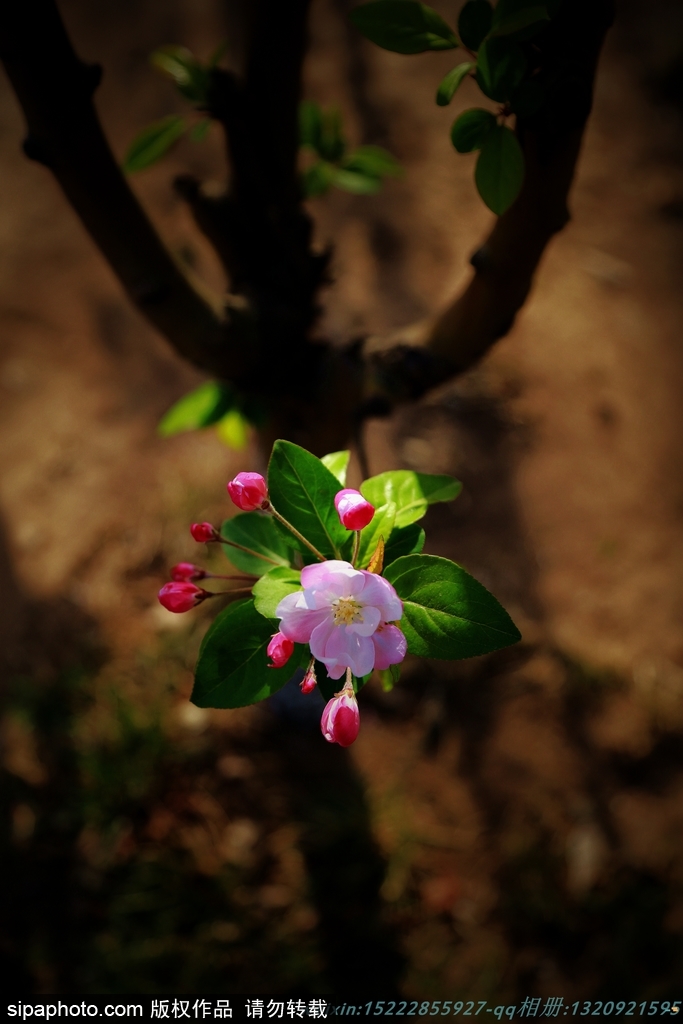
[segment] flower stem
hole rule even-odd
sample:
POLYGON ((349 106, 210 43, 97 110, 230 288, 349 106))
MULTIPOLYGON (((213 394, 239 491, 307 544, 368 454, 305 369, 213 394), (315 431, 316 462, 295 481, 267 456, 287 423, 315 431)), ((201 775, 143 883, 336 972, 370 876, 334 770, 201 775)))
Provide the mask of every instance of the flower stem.
POLYGON ((236 548, 246 553, 263 560, 275 566, 280 566, 283 564, 262 554, 240 544, 223 537, 222 535, 219 535, 218 540, 219 542, 236 548))
POLYGON ((275 519, 279 522, 304 544, 306 545, 319 561, 323 562, 327 560, 325 556, 310 542, 290 523, 275 509, 272 503, 268 502, 267 506, 263 509, 273 515, 275 519))
POLYGON ((250 593, 252 592, 252 587, 245 587, 243 588, 236 588, 225 591, 217 592, 206 592, 208 596, 212 597, 217 596, 230 596, 235 594, 250 593))
POLYGON ((347 666, 344 687, 333 695, 336 697, 341 697, 345 692, 355 696, 355 692, 353 684, 353 680, 351 668, 347 666))
POLYGON ((205 578, 221 579, 228 580, 244 581, 253 580, 255 583, 259 577, 253 574, 239 575, 224 575, 207 572, 205 578))
POLYGON ((354 568, 356 567, 358 557, 360 549, 361 537, 361 531, 359 530, 355 532, 352 557, 351 561, 354 568))

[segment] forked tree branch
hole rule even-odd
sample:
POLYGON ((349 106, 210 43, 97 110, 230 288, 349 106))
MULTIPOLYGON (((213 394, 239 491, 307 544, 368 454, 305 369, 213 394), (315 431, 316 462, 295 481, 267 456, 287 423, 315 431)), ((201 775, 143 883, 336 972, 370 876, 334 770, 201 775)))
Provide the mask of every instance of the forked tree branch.
POLYGON ((371 340, 367 354, 375 366, 375 380, 369 386, 379 408, 382 396, 389 400, 416 398, 430 388, 472 367, 510 330, 531 289, 535 273, 547 245, 569 220, 568 199, 592 102, 597 63, 606 33, 614 19, 614 0, 566 0, 540 41, 540 73, 546 80, 551 98, 534 118, 518 119, 517 132, 525 155, 526 173, 521 194, 507 212, 498 219, 489 237, 471 258, 475 273, 462 294, 448 308, 402 345, 399 332, 389 340, 371 340))
POLYGON ((75 54, 53 0, 24 0, 0 5, 0 57, 25 115, 28 131, 24 144, 26 155, 50 168, 93 240, 113 268, 132 302, 186 359, 215 374, 224 370, 227 349, 233 359, 239 357, 239 346, 231 337, 232 330, 241 335, 240 326, 199 294, 170 256, 128 185, 113 156, 98 119, 91 97, 101 79, 101 67, 85 65, 75 54))
POLYGON ((567 200, 591 103, 598 55, 613 15, 613 0, 565 0, 557 17, 539 39, 539 66, 553 97, 540 114, 517 123, 527 168, 523 191, 472 259, 475 274, 462 295, 420 333, 375 341, 343 351, 309 341, 317 310, 316 295, 325 278, 327 256, 310 251, 311 223, 301 203, 296 173, 297 133, 296 117, 309 0, 257 0, 250 5, 253 21, 244 81, 225 71, 213 74, 210 108, 224 126, 232 174, 230 194, 218 200, 203 197, 198 183, 186 177, 177 183, 202 229, 213 242, 244 302, 217 310, 191 285, 164 247, 119 170, 102 131, 91 98, 99 80, 99 69, 86 66, 75 55, 53 0, 26 0, 0 8, 0 54, 28 121, 25 153, 47 165, 135 304, 185 359, 267 401, 271 419, 268 435, 286 435, 318 451, 344 446, 364 416, 386 414, 397 402, 413 399, 476 363, 510 327, 528 295, 538 263, 550 239, 568 221, 567 200))

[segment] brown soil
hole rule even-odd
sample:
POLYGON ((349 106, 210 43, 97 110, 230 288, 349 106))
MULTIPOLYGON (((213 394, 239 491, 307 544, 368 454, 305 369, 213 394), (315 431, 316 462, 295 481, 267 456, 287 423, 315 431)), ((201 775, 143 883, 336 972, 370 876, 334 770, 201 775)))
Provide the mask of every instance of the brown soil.
MULTIPOLYGON (((480 368, 419 404, 367 429, 372 471, 399 466, 456 474, 465 482, 462 498, 428 518, 428 550, 454 557, 496 593, 524 631, 522 645, 497 656, 454 665, 412 663, 393 694, 367 689, 361 736, 349 755, 329 750, 302 725, 276 724, 261 710, 193 715, 186 703, 196 631, 158 609, 154 593, 174 560, 197 557, 186 523, 223 514, 225 479, 260 462, 256 450, 232 454, 209 432, 162 441, 154 433, 160 413, 198 381, 132 309, 47 172, 21 155, 22 120, 6 82, 0 91, 3 215, 0 230, 0 507, 3 520, 0 644, 8 675, 47 687, 70 665, 85 666, 96 701, 81 747, 109 730, 105 696, 113 690, 157 709, 163 728, 194 766, 119 813, 110 853, 102 853, 103 822, 76 829, 70 855, 102 876, 148 851, 184 851, 186 877, 216 879, 227 864, 235 874, 230 919, 197 923, 234 949, 229 986, 256 975, 243 943, 280 950, 264 987, 345 986, 376 955, 378 978, 416 998, 675 998, 683 948, 683 533, 681 293, 683 182, 681 9, 674 2, 624 2, 601 63, 595 104, 571 200, 572 222, 547 250, 530 300, 512 330, 480 368), (289 942, 303 951, 295 966, 277 958, 289 942), (346 860, 366 864, 362 877, 342 869, 346 860), (312 763, 330 788, 305 780, 312 763), (353 907, 344 917, 332 896, 338 893, 353 907), (339 936, 353 936, 357 954, 341 948, 339 936)), ((407 174, 374 199, 335 194, 312 203, 321 242, 335 240, 335 277, 321 328, 333 339, 392 329, 436 310, 467 279, 469 257, 491 221, 474 191, 471 159, 454 155, 447 134, 455 112, 481 100, 467 84, 451 110, 435 107, 431 94, 452 61, 448 53, 405 58, 360 45, 343 25, 344 0, 314 3, 307 94, 343 107, 352 139, 385 143, 403 161, 407 174)), ((71 0, 62 7, 79 52, 107 69, 98 105, 117 154, 146 122, 178 108, 170 88, 147 68, 146 55, 161 42, 181 41, 205 55, 226 30, 217 2, 98 4, 71 0)), ((187 143, 133 183, 167 242, 219 289, 221 270, 169 184, 180 170, 217 182, 225 175, 217 132, 203 147, 187 143)), ((5 764, 16 856, 37 847, 49 771, 20 716, 7 712, 5 764)), ((19 929, 4 940, 28 985, 43 988, 130 987, 105 941, 100 975, 21 952, 35 941, 19 929)), ((155 976, 154 990, 173 989, 175 976, 155 976)), ((199 968, 181 982, 190 989, 204 977, 199 968)))

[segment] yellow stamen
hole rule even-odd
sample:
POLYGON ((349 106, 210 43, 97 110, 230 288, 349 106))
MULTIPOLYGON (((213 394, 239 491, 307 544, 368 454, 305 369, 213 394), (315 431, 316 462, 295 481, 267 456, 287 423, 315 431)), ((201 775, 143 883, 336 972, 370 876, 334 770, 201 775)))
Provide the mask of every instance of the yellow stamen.
POLYGON ((362 611, 363 607, 358 601, 351 597, 340 597, 332 603, 332 608, 334 619, 334 625, 338 626, 342 625, 347 626, 362 621, 362 611))

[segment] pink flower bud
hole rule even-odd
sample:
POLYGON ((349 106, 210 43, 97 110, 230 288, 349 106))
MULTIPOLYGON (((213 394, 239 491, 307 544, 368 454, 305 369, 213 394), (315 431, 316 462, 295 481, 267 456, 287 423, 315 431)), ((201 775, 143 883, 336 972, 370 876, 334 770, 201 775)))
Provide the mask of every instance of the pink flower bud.
POLYGON ((200 543, 205 542, 211 542, 219 539, 219 536, 213 525, 207 522, 191 524, 190 531, 194 540, 200 543))
POLYGON ((307 694, 313 691, 317 684, 317 680, 314 665, 312 662, 300 684, 300 689, 303 694, 307 694))
POLYGON ((321 731, 328 742, 338 743, 341 747, 346 747, 352 744, 358 736, 360 725, 359 709, 355 695, 351 689, 345 688, 326 704, 321 720, 321 731))
POLYGON ((362 495, 359 491, 347 488, 342 490, 335 496, 334 503, 342 525, 349 530, 361 530, 370 523, 374 516, 375 509, 362 495))
POLYGON ((172 580, 178 582, 188 582, 203 579, 209 574, 205 570, 191 563, 181 562, 172 567, 171 572, 172 580))
POLYGON ((294 650, 294 642, 286 637, 280 631, 272 636, 267 648, 267 653, 271 660, 271 664, 267 667, 280 668, 284 666, 290 658, 294 650))
POLYGON ((263 476, 257 473, 241 472, 227 484, 227 490, 234 504, 243 511, 247 512, 262 508, 268 502, 268 491, 266 482, 263 476))
POLYGON ((180 613, 188 611, 200 603, 207 597, 211 596, 208 592, 190 582, 183 582, 178 581, 166 583, 158 593, 158 598, 161 604, 168 610, 175 613, 180 613))

